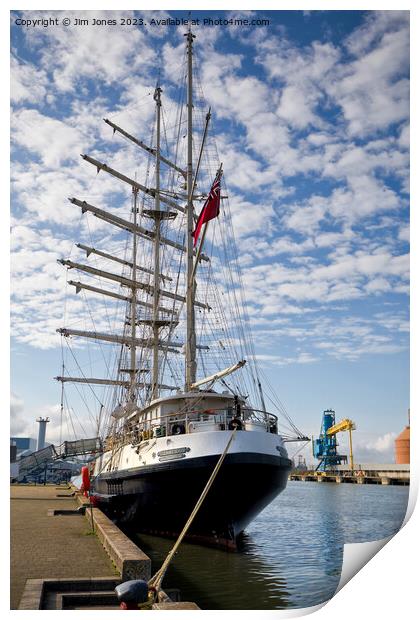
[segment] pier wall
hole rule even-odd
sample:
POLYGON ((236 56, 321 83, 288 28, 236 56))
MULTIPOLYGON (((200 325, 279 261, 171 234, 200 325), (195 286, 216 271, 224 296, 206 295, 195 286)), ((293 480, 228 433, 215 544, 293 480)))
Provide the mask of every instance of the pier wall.
POLYGON ((141 579, 148 581, 151 577, 151 561, 149 557, 126 536, 102 511, 97 508, 88 508, 84 514, 90 523, 93 516, 95 532, 107 553, 121 576, 121 581, 126 581, 134 579, 141 579))
POLYGON ((357 464, 351 469, 346 465, 337 466, 334 470, 329 470, 325 472, 312 470, 302 471, 294 471, 289 475, 289 480, 328 482, 340 484, 371 484, 394 485, 410 485, 410 466, 397 464, 365 464, 357 464))

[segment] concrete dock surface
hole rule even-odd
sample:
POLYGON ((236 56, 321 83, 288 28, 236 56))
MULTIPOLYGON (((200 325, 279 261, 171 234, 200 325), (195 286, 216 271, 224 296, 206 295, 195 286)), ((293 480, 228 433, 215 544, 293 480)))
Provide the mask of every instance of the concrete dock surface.
POLYGON ((88 519, 81 515, 63 515, 49 516, 48 511, 55 510, 76 510, 79 506, 74 496, 70 496, 71 491, 64 486, 59 488, 54 485, 39 486, 31 485, 11 485, 11 519, 10 523, 11 537, 11 595, 10 608, 17 610, 27 579, 54 578, 86 578, 112 576, 118 576, 116 569, 96 535, 92 535, 88 519), (57 497, 58 494, 69 494, 69 497, 57 497))

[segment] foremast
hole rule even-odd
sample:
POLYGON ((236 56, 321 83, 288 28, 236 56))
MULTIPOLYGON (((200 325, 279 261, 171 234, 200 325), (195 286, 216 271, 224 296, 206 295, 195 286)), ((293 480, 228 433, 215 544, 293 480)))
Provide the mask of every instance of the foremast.
POLYGON ((87 155, 82 155, 83 159, 96 166, 98 171, 103 170, 131 185, 133 198, 132 217, 131 221, 126 221, 107 212, 74 198, 68 200, 81 208, 83 213, 87 211, 109 223, 132 233, 132 262, 122 260, 110 254, 82 244, 77 244, 79 248, 84 249, 87 255, 94 254, 131 267, 131 274, 129 278, 68 260, 58 260, 61 264, 95 276, 111 280, 129 288, 130 295, 126 296, 82 283, 70 281, 76 288, 76 293, 83 289, 128 302, 128 314, 127 319, 130 330, 127 335, 108 334, 63 328, 56 330, 64 336, 77 336, 126 345, 130 350, 130 360, 129 367, 118 371, 129 373, 129 379, 126 381, 107 379, 67 377, 55 377, 62 382, 85 383, 100 385, 120 385, 126 388, 126 404, 118 407, 125 416, 137 408, 137 392, 139 388, 149 387, 149 401, 158 398, 160 389, 173 390, 179 387, 159 384, 159 351, 178 353, 179 343, 160 339, 160 328, 177 324, 177 314, 173 310, 160 305, 160 299, 162 295, 175 301, 186 302, 186 297, 161 289, 161 281, 172 281, 171 277, 165 275, 160 272, 160 244, 168 245, 187 253, 187 248, 161 236, 161 222, 166 219, 175 219, 177 212, 161 209, 161 201, 180 211, 185 212, 177 203, 161 195, 160 168, 161 161, 186 177, 186 172, 161 155, 161 96, 162 90, 158 84, 153 95, 156 105, 156 148, 149 147, 106 119, 105 122, 125 137, 133 141, 154 156, 156 162, 155 173, 155 188, 148 188, 87 155), (146 347, 152 349, 151 383, 139 382, 138 374, 148 370, 137 368, 137 348, 146 347), (151 270, 137 264, 137 245, 138 237, 153 242, 153 269, 151 270), (142 209, 142 214, 154 221, 153 231, 138 225, 138 194, 140 190, 154 198, 154 208, 142 209), (151 338, 138 338, 137 327, 141 323, 151 328, 151 338), (148 273, 153 276, 153 285, 138 280, 138 272, 148 273), (143 302, 136 297, 139 290, 148 293, 152 298, 152 303, 143 302), (137 313, 139 304, 149 311, 145 318, 139 319, 137 313), (160 313, 167 314, 164 319, 160 319, 160 313))
POLYGON ((159 287, 160 283, 159 279, 160 265, 160 225, 161 221, 160 216, 160 144, 161 122, 161 94, 162 90, 158 84, 153 97, 156 103, 156 182, 155 205, 155 219, 154 262, 154 282, 153 309, 153 326, 153 350, 152 373, 152 385, 151 398, 154 399, 158 397, 159 355, 159 329, 158 325, 159 313, 159 287))
POLYGON ((151 319, 147 319, 142 322, 150 325, 152 334, 152 365, 151 394, 150 399, 153 400, 159 397, 159 376, 160 368, 159 363, 160 337, 160 330, 162 327, 174 325, 174 319, 161 319, 159 314, 161 310, 159 303, 161 291, 160 288, 160 246, 162 241, 161 236, 161 225, 162 221, 176 218, 176 212, 172 212, 161 208, 160 168, 161 158, 161 106, 162 108, 161 96, 162 90, 158 84, 154 93, 154 98, 156 105, 156 146, 155 155, 156 159, 155 172, 155 198, 154 209, 144 209, 143 214, 154 221, 153 275, 153 295, 152 314, 151 319))

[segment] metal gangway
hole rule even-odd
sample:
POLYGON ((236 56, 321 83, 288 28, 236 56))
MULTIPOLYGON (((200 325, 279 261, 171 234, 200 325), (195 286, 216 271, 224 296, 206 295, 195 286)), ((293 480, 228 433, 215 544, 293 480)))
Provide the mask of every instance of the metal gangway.
POLYGON ((44 466, 49 462, 55 461, 78 456, 92 455, 97 454, 103 451, 103 447, 102 440, 98 437, 88 439, 82 439, 71 441, 65 441, 57 447, 52 444, 20 459, 19 462, 19 476, 39 467, 44 466))

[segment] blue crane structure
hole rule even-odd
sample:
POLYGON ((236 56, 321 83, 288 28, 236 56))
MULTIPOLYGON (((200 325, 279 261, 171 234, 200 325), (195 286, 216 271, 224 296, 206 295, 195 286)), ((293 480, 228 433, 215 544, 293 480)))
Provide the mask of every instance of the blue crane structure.
POLYGON ((314 457, 320 460, 315 470, 325 471, 343 463, 347 463, 347 455, 340 455, 337 451, 338 444, 336 436, 338 432, 345 431, 349 431, 349 446, 350 466, 352 470, 353 468, 352 431, 356 429, 355 423, 347 418, 337 423, 335 420, 335 410, 328 409, 323 412, 323 416, 321 426, 319 438, 315 439, 312 444, 314 457))

